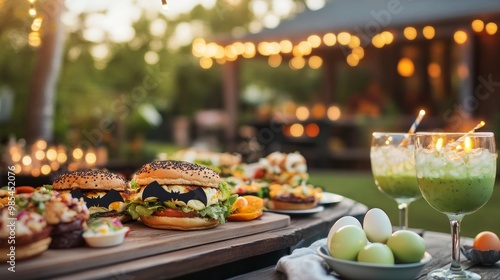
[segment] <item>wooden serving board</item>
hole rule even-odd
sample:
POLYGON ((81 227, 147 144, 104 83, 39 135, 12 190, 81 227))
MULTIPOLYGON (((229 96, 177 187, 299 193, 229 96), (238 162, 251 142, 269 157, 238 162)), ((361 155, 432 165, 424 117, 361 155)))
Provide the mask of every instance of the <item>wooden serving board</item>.
POLYGON ((264 232, 285 227, 290 224, 290 216, 266 212, 260 219, 243 222, 233 222, 229 221, 212 229, 196 231, 185 231, 163 230, 149 228, 138 221, 126 224, 131 230, 124 243, 116 247, 102 248, 96 248, 84 247, 58 250, 50 249, 33 259, 16 262, 15 274, 7 270, 8 266, 4 264, 0 264, 0 280, 7 276, 15 276, 15 279, 44 278, 64 274, 70 274, 75 271, 94 268, 154 255, 225 240, 264 232))

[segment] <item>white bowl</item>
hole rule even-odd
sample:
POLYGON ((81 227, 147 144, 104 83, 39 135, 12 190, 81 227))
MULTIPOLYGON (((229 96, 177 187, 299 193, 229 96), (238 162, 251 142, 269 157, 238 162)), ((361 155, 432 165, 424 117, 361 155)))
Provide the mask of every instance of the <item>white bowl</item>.
POLYGON ((331 257, 326 245, 317 248, 317 253, 324 259, 330 268, 344 279, 384 280, 411 280, 417 278, 426 264, 430 262, 432 258, 429 253, 425 252, 424 256, 420 262, 416 263, 403 264, 385 265, 350 261, 331 257))
POLYGON ((129 227, 124 227, 118 231, 109 233, 107 234, 94 234, 87 232, 83 234, 83 236, 87 244, 91 247, 109 247, 116 246, 120 244, 124 241, 126 234, 129 230, 129 227))

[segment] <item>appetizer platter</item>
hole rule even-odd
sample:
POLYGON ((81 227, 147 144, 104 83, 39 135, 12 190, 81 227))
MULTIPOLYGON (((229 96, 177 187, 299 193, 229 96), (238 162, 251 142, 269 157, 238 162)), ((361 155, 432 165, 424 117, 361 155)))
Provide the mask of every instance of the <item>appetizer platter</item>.
MULTIPOLYGON (((15 192, 4 190, 0 192, 1 224, 6 224, 17 215, 23 226, 15 229, 16 235, 39 245, 35 251, 18 246, 17 250, 16 271, 19 278, 29 278, 35 274, 41 277, 49 277, 71 273, 100 266, 111 265, 143 258, 279 229, 290 225, 290 214, 313 214, 323 211, 323 204, 336 204, 343 198, 330 193, 323 196, 322 189, 307 183, 309 177, 305 160, 299 153, 273 153, 251 165, 242 164, 239 157, 225 154, 185 151, 176 155, 177 159, 159 160, 145 164, 128 180, 110 171, 97 169, 68 172, 57 177, 52 184, 15 192)), ((8 232, 0 232, 0 249, 8 251, 8 232)), ((0 276, 8 269, 2 269, 0 276)))

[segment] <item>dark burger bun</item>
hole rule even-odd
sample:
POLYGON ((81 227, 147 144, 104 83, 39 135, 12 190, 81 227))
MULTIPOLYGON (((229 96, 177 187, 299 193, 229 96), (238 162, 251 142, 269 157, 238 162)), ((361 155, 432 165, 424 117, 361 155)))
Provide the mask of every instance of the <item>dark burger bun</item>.
POLYGON ((104 191, 115 190, 120 192, 126 190, 128 186, 127 180, 119 175, 108 171, 100 170, 84 170, 80 171, 76 171, 63 174, 57 178, 53 183, 52 186, 54 190, 72 190, 76 189, 83 190, 93 190, 104 191))
POLYGON ((312 202, 308 203, 298 203, 286 202, 275 200, 270 200, 269 205, 268 205, 270 209, 279 210, 305 210, 315 208, 317 205, 317 201, 312 202))
MULTIPOLYGON (((37 256, 41 254, 48 249, 49 245, 51 242, 51 237, 46 237, 40 240, 24 245, 20 246, 16 245, 15 260, 18 261, 28 259, 37 256)), ((10 260, 8 255, 10 251, 10 248, 0 248, 0 260, 2 263, 10 260)))
POLYGON ((147 226, 152 228, 161 229, 183 230, 187 231, 208 229, 217 227, 219 224, 218 220, 209 219, 200 217, 188 217, 190 218, 159 216, 152 215, 150 216, 141 216, 140 218, 143 223, 147 226))
POLYGON ((155 161, 144 165, 139 169, 135 175, 135 179, 136 183, 142 186, 147 185, 155 181, 162 185, 185 185, 205 187, 218 188, 220 181, 220 177, 218 173, 211 169, 195 164, 183 161, 165 160, 167 161, 155 161))

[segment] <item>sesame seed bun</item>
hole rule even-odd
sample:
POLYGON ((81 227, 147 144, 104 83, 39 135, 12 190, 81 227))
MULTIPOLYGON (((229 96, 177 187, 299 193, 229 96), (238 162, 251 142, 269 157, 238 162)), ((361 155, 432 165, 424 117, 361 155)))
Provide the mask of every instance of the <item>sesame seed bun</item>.
POLYGON ((149 216, 141 216, 140 218, 143 223, 149 227, 159 229, 187 230, 200 230, 213 228, 219 226, 219 221, 217 220, 199 217, 189 217, 191 218, 183 217, 176 217, 160 216, 153 215, 149 216))
POLYGON ((110 191, 108 190, 124 191, 128 186, 128 182, 122 177, 116 174, 102 170, 84 170, 82 171, 78 171, 66 173, 61 175, 53 182, 52 186, 54 190, 71 190, 75 189, 86 190, 91 190, 110 191))
POLYGON ((220 177, 218 173, 211 169, 195 164, 183 161, 165 160, 167 161, 156 161, 143 165, 135 175, 135 181, 140 185, 147 185, 155 181, 162 185, 187 185, 207 187, 218 188, 220 181, 220 177))

